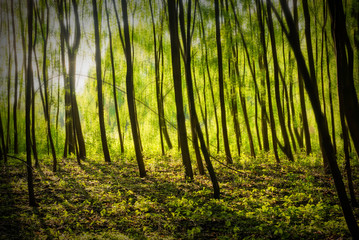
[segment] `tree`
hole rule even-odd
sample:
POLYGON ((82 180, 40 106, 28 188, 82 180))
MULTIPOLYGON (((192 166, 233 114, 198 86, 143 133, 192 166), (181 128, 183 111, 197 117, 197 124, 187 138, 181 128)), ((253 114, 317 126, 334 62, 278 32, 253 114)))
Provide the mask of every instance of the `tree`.
POLYGON ((356 89, 354 83, 354 78, 353 74, 354 70, 353 50, 347 32, 345 19, 346 19, 343 8, 342 0, 336 1, 329 0, 327 1, 331 18, 331 28, 335 49, 337 68, 337 77, 338 93, 340 101, 340 107, 343 111, 348 128, 358 156, 359 154, 359 104, 356 89))
POLYGON ((185 121, 183 106, 183 102, 181 80, 181 68, 179 47, 178 28, 178 23, 176 3, 177 2, 169 0, 168 4, 169 26, 170 30, 171 53, 172 63, 172 74, 174 83, 175 97, 177 115, 177 119, 178 133, 181 151, 183 164, 185 168, 185 177, 192 180, 193 178, 193 173, 189 151, 188 147, 187 136, 185 121))
MULTIPOLYGON (((294 158, 292 153, 288 135, 287 130, 285 126, 285 121, 282 110, 282 105, 280 100, 279 79, 279 67, 277 54, 276 41, 275 39, 273 23, 271 9, 268 3, 267 5, 267 16, 268 14, 267 21, 268 28, 270 35, 271 42, 273 61, 274 68, 275 92, 275 96, 277 108, 278 117, 282 134, 284 142, 284 146, 283 148, 284 152, 289 160, 294 161, 294 158)), ((274 116, 273 119, 274 121, 274 116)))
POLYGON ((25 119, 26 129, 26 148, 27 178, 29 198, 29 205, 33 207, 37 205, 35 198, 33 184, 33 178, 31 154, 31 139, 30 124, 31 90, 31 82, 33 81, 32 70, 32 45, 33 11, 33 0, 27 0, 27 8, 28 38, 28 52, 26 82, 25 81, 26 86, 25 95, 26 100, 25 101, 26 109, 25 113, 26 115, 25 119))
MULTIPOLYGON (((168 134, 164 113, 163 94, 163 89, 162 82, 160 76, 160 70, 161 50, 163 54, 162 37, 162 33, 158 34, 159 42, 159 46, 157 49, 157 39, 156 28, 153 11, 152 2, 151 0, 149 1, 150 7, 152 24, 153 36, 154 49, 155 65, 155 73, 156 91, 156 95, 158 115, 159 120, 158 121, 159 125, 161 145, 162 155, 165 154, 163 141, 163 137, 165 138, 168 148, 172 150, 172 144, 168 134)), ((163 13, 161 13, 160 23, 162 30, 163 20, 163 13)))
MULTIPOLYGON (((50 10, 47 0, 45 0, 46 10, 47 11, 46 18, 46 23, 43 22, 45 21, 41 21, 39 11, 35 9, 35 13, 41 25, 40 27, 42 35, 43 41, 43 65, 42 72, 43 78, 44 92, 44 96, 45 102, 43 105, 44 114, 46 123, 48 138, 50 143, 51 151, 53 159, 53 172, 57 172, 57 161, 56 152, 52 136, 51 128, 51 124, 49 104, 49 98, 48 94, 49 90, 48 88, 47 57, 47 48, 49 32, 49 28, 50 10)), ((41 84, 40 86, 40 91, 41 89, 41 84)))
POLYGON ((220 150, 220 139, 219 137, 220 133, 218 117, 217 111, 217 107, 215 99, 212 81, 209 67, 208 52, 207 40, 206 39, 204 24, 202 13, 200 5, 200 3, 198 0, 198 6, 201 22, 201 23, 202 36, 204 44, 205 60, 206 68, 209 82, 211 94, 211 97, 214 111, 216 127, 216 136, 217 150, 217 154, 220 150))
MULTIPOLYGON (((273 149, 275 156, 276 162, 278 163, 280 162, 277 149, 277 140, 275 122, 273 112, 272 102, 271 91, 269 73, 268 65, 267 52, 265 37, 265 29, 262 17, 262 2, 259 1, 261 0, 256 0, 257 14, 260 30, 260 38, 262 46, 262 50, 263 62, 265 71, 265 75, 267 91, 268 100, 268 104, 270 119, 270 124, 272 135, 271 134, 272 138, 273 149)), ((262 108, 263 110, 263 105, 262 108)))
MULTIPOLYGON (((191 30, 191 9, 192 1, 190 0, 187 5, 187 26, 185 26, 183 1, 181 0, 179 2, 179 18, 181 31, 183 50, 182 56, 184 61, 185 73, 185 77, 187 85, 187 94, 189 106, 190 114, 190 120, 192 136, 192 142, 196 157, 198 169, 201 175, 204 175, 204 171, 202 159, 199 148, 198 139, 198 134, 196 128, 195 117, 196 112, 193 111, 195 106, 194 103, 193 89, 191 67, 191 44, 194 28, 194 22, 191 30)), ((195 5, 194 15, 195 14, 197 5, 195 5)))
POLYGON ((124 146, 123 139, 120 122, 119 112, 118 107, 118 103, 116 89, 116 78, 114 62, 112 39, 112 34, 110 26, 109 17, 109 13, 108 9, 107 0, 105 0, 106 13, 107 19, 107 23, 109 36, 109 40, 110 46, 109 45, 110 50, 111 66, 113 81, 113 93, 115 106, 116 120, 117 126, 120 142, 121 153, 124 153, 124 146))
MULTIPOLYGON (((77 152, 78 161, 80 164, 80 159, 86 159, 86 152, 85 145, 79 114, 76 97, 75 86, 76 58, 81 38, 81 33, 77 1, 75 0, 71 0, 75 21, 75 29, 70 32, 70 25, 71 25, 67 16, 69 14, 65 11, 68 11, 66 0, 56 0, 56 8, 61 30, 60 37, 65 44, 67 49, 69 67, 67 75, 65 68, 65 60, 62 56, 62 61, 65 84, 65 90, 66 120, 66 136, 64 156, 65 158, 67 155, 66 150, 68 147, 68 152, 71 153, 77 152), (74 35, 72 38, 69 34, 74 31, 74 35), (70 43, 70 39, 74 39, 72 43, 70 43), (77 149, 77 143, 78 145, 78 152, 77 149)), ((64 51, 63 44, 61 44, 63 51, 64 51)))
POLYGON ((222 129, 223 138, 225 151, 227 162, 227 163, 232 164, 233 162, 230 150, 228 136, 226 118, 226 113, 224 97, 224 86, 223 75, 222 56, 221 35, 220 30, 220 26, 219 5, 218 0, 214 0, 215 5, 215 9, 216 29, 216 41, 217 45, 218 65, 218 76, 220 100, 221 111, 222 129))
POLYGON ((17 113, 17 106, 18 94, 17 96, 18 88, 18 64, 17 55, 16 36, 15 28, 14 11, 14 1, 11 1, 11 12, 12 22, 13 42, 14 54, 15 72, 15 76, 14 88, 15 86, 14 93, 13 113, 14 134, 14 153, 17 154, 19 153, 18 146, 18 142, 17 113))
POLYGON ((127 68, 126 79, 127 99, 132 131, 133 138, 137 161, 141 178, 146 176, 146 172, 144 164, 142 152, 139 132, 137 118, 135 101, 133 79, 133 70, 131 48, 131 44, 130 40, 128 19, 127 8, 127 0, 121 0, 122 8, 123 19, 124 29, 124 41, 125 39, 124 49, 126 60, 127 68))
POLYGON ((96 56, 95 54, 96 64, 96 71, 97 85, 98 101, 99 119, 101 135, 101 139, 103 151, 106 163, 107 162, 111 162, 110 156, 107 143, 106 133, 104 119, 103 99, 102 86, 101 60, 100 41, 99 27, 98 20, 97 5, 96 0, 92 1, 93 10, 94 26, 95 34, 96 56))

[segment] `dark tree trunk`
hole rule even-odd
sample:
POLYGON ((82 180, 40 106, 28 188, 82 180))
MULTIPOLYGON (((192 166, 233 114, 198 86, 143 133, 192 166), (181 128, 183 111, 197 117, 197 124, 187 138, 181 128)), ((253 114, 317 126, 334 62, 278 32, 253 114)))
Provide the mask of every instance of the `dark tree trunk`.
MULTIPOLYGON (((31 83, 30 81, 31 87, 31 134, 32 148, 33 154, 35 161, 35 167, 39 167, 39 163, 37 149, 36 137, 35 118, 36 120, 35 111, 35 92, 34 85, 33 72, 31 75, 31 83)), ((33 50, 35 49, 35 45, 37 41, 37 22, 35 18, 34 31, 34 37, 32 49, 33 50)))
POLYGON ((220 146, 219 133, 220 132, 219 125, 218 117, 217 108, 215 100, 213 87, 210 72, 209 67, 208 56, 208 52, 207 41, 205 35, 204 26, 201 8, 200 6, 200 2, 198 0, 198 5, 201 21, 201 26, 202 34, 205 50, 205 56, 206 68, 209 82, 211 94, 211 97, 214 111, 216 127, 216 138, 217 148, 217 152, 218 154, 220 150, 220 146))
MULTIPOLYGON (((48 5, 47 0, 45 2, 47 11, 46 20, 46 24, 44 20, 41 20, 39 14, 37 10, 37 14, 36 14, 41 25, 41 29, 42 37, 44 42, 43 49, 43 65, 42 72, 43 76, 44 94, 44 98, 43 105, 44 115, 46 123, 48 138, 50 144, 52 156, 53 158, 53 172, 57 172, 57 162, 55 146, 54 145, 51 130, 50 111, 49 106, 48 87, 47 66, 47 48, 49 29, 49 7, 48 5), (45 24, 46 29, 43 29, 43 24, 45 24)), ((41 86, 40 89, 41 91, 41 86)))
POLYGON ((337 68, 337 78, 339 99, 342 99, 342 103, 339 108, 343 108, 344 115, 347 123, 349 131, 358 156, 359 154, 359 106, 357 92, 354 83, 354 78, 353 74, 354 70, 353 66, 354 62, 353 57, 353 50, 348 35, 346 27, 345 14, 343 8, 342 1, 327 0, 328 5, 331 18, 331 25, 332 33, 335 49, 337 68))
POLYGON ((178 133, 181 151, 182 155, 182 159, 185 169, 185 174, 186 178, 193 179, 193 174, 190 157, 188 146, 186 129, 184 112, 183 107, 182 87, 181 82, 181 71, 180 56, 179 47, 180 45, 178 35, 178 22, 176 5, 175 1, 168 1, 169 26, 170 28, 171 51, 172 61, 172 71, 174 84, 175 94, 175 98, 177 113, 177 117, 178 133))
POLYGON ((33 207, 37 205, 35 198, 33 184, 32 160, 31 159, 31 145, 30 118, 31 96, 31 82, 33 81, 32 74, 32 31, 33 25, 32 27, 33 21, 33 0, 27 0, 27 8, 28 14, 27 12, 28 28, 28 56, 27 63, 28 61, 27 67, 25 95, 26 101, 25 100, 26 109, 25 113, 26 115, 25 119, 26 129, 26 147, 27 179, 28 185, 29 201, 29 205, 33 207))
MULTIPOLYGON (((152 3, 152 1, 150 0, 151 20, 152 20, 153 32, 154 53, 155 61, 155 76, 156 88, 157 108, 158 112, 159 124, 160 135, 162 155, 164 155, 165 154, 163 141, 163 137, 165 137, 166 142, 169 149, 172 149, 172 144, 168 135, 166 124, 164 116, 164 110, 162 90, 162 84, 160 76, 160 67, 161 53, 163 53, 162 44, 162 32, 159 36, 159 49, 157 49, 157 39, 156 28, 154 18, 152 3)), ((163 24, 163 17, 161 14, 161 27, 163 24)))
MULTIPOLYGON (((315 83, 315 87, 318 88, 317 85, 317 80, 316 76, 314 59, 313 54, 312 43, 311 36, 310 17, 307 0, 302 0, 304 14, 305 24, 305 34, 307 47, 307 51, 309 63, 310 74, 313 81, 315 83)), ((323 160, 324 172, 329 173, 328 161, 326 156, 327 155, 323 154, 323 160)), ((323 144, 321 137, 319 140, 321 149, 324 147, 323 144)), ((325 107, 325 102, 322 103, 324 104, 324 117, 327 122, 325 107)), ((324 153, 323 149, 321 153, 324 153)), ((323 96, 323 100, 324 101, 324 97, 323 96)))
MULTIPOLYGON (((265 37, 265 30, 262 15, 262 2, 259 1, 261 0, 256 0, 257 12, 260 30, 260 37, 262 45, 263 55, 263 57, 265 72, 266 85, 267 89, 268 104, 270 119, 270 124, 272 135, 272 143, 276 161, 278 163, 280 162, 278 154, 277 145, 277 140, 275 122, 273 112, 270 81, 268 65, 267 54, 266 44, 265 37)), ((262 105, 262 113, 263 113, 263 109, 266 107, 262 105)), ((262 125, 263 123, 263 114, 262 115, 262 125)), ((264 146, 266 151, 266 143, 264 146)))
MULTIPOLYGON (((66 73, 64 56, 62 56, 62 61, 64 73, 65 85, 65 96, 66 118, 67 127, 66 128, 66 135, 64 157, 67 157, 67 147, 70 153, 72 153, 76 150, 78 160, 80 165, 80 159, 86 159, 86 152, 84 139, 79 115, 76 97, 75 86, 76 58, 81 38, 80 25, 77 2, 76 0, 71 0, 72 3, 75 21, 75 26, 73 40, 72 44, 70 44, 70 24, 64 14, 67 15, 63 0, 57 0, 57 13, 61 30, 61 35, 62 41, 66 44, 68 56, 68 66, 69 64, 68 76, 66 73), (78 152, 77 149, 77 143, 78 145, 78 152), (73 131, 73 137, 71 134, 73 131)), ((64 51, 63 43, 61 43, 62 51, 64 51)))
POLYGON ((5 151, 6 147, 4 135, 4 132, 2 122, 1 111, 0 114, 0 130, 1 146, 1 159, 5 159, 4 160, 5 165, 7 162, 7 156, 5 151))
MULTIPOLYGON (((192 84, 191 61, 191 7, 193 1, 189 0, 188 4, 187 13, 187 32, 186 30, 184 16, 184 9, 182 0, 179 0, 179 9, 180 7, 179 17, 181 32, 184 51, 183 58, 185 65, 185 74, 186 82, 192 84)), ((198 137, 195 124, 195 118, 194 113, 192 109, 194 105, 192 107, 192 100, 194 103, 194 99, 191 99, 191 95, 193 95, 193 91, 190 95, 188 85, 187 90, 188 94, 187 95, 188 103, 190 110, 190 119, 192 138, 192 142, 195 153, 197 165, 200 173, 204 174, 203 164, 198 142, 198 137)))
POLYGON ((219 94, 221 110, 222 131, 225 151, 227 162, 228 164, 232 164, 233 162, 230 150, 228 136, 226 118, 226 113, 224 95, 224 85, 223 74, 222 53, 221 38, 220 27, 220 23, 219 4, 218 0, 214 0, 215 5, 215 9, 216 29, 216 41, 217 45, 218 65, 218 74, 219 90, 219 94))
POLYGON ((124 25, 124 36, 125 42, 124 49, 126 58, 127 68, 126 79, 127 99, 132 131, 133 138, 137 161, 141 178, 146 176, 146 172, 142 154, 142 150, 136 113, 136 107, 134 99, 135 99, 134 93, 133 76, 133 70, 131 48, 131 44, 130 40, 128 19, 127 8, 127 0, 121 0, 123 17, 124 25))
POLYGON ((277 55, 277 50, 273 24, 271 9, 268 3, 267 5, 267 10, 268 18, 267 22, 271 40, 272 51, 273 59, 274 70, 275 90, 275 96, 277 108, 278 117, 282 134, 282 135, 284 142, 284 152, 287 157, 290 161, 294 161, 294 159, 291 148, 288 135, 287 130, 285 126, 285 120, 283 115, 279 89, 279 67, 277 55))
POLYGON ((104 118, 103 100, 102 85, 102 79, 101 60, 100 39, 98 19, 97 6, 96 0, 92 0, 93 12, 94 24, 95 38, 95 42, 96 50, 95 54, 96 66, 97 90, 98 96, 98 102, 99 118, 101 137, 102 146, 105 160, 105 162, 111 162, 111 160, 108 148, 104 118))
POLYGON ((327 35, 325 31, 324 36, 325 41, 326 57, 326 63, 328 82, 329 101, 330 108, 331 122, 332 137, 333 145, 335 153, 337 153, 336 136, 335 127, 334 108, 333 104, 332 87, 331 85, 332 83, 330 71, 329 56, 328 50, 327 35))
POLYGON ((120 141, 120 145, 121 153, 124 153, 124 146, 121 128, 120 121, 118 106, 117 94, 116 89, 116 79, 114 61, 113 51, 112 38, 112 34, 109 21, 109 15, 108 11, 107 0, 105 0, 107 21, 107 25, 109 34, 110 52, 111 64, 112 75, 113 85, 113 92, 115 108, 116 118, 117 127, 120 141))
POLYGON ((14 11, 14 1, 11 1, 11 11, 12 23, 13 39, 14 57, 15 69, 15 73, 14 92, 14 97, 13 110, 14 138, 14 153, 17 154, 19 153, 18 146, 18 137, 17 118, 17 106, 18 94, 17 96, 18 88, 18 66, 17 55, 16 36, 15 28, 14 11))
MULTIPOLYGON (((298 65, 298 72, 299 92, 300 97, 301 113, 301 118, 303 126, 305 140, 306 150, 306 154, 309 155, 312 151, 311 145, 309 128, 307 115, 306 100, 305 102, 304 89, 303 78, 298 65)), ((293 5, 294 11, 294 19, 296 30, 299 31, 298 22, 298 21, 297 0, 294 0, 294 7, 293 5)), ((307 49, 309 49, 308 45, 307 44, 307 49)))
MULTIPOLYGON (((191 32, 191 0, 188 1, 187 16, 187 31, 185 30, 183 18, 180 20, 182 25, 181 27, 182 33, 182 37, 184 49, 184 58, 186 74, 187 91, 189 104, 189 108, 191 117, 191 124, 193 124, 193 132, 196 136, 195 140, 198 145, 198 138, 201 145, 202 152, 206 163, 207 169, 210 175, 214 191, 214 198, 218 199, 220 196, 220 191, 219 186, 215 172, 211 162, 209 153, 206 147, 202 131, 200 127, 199 122, 196 111, 194 99, 194 92, 192 80, 191 69, 191 41, 193 30, 193 28, 191 32)), ((184 15, 183 11, 183 7, 182 0, 180 0, 180 18, 184 15)), ((201 162, 197 164, 199 168, 202 168, 201 171, 204 172, 203 168, 203 164, 201 159, 197 158, 201 162)), ((196 11, 196 7, 194 11, 196 11)), ((194 25, 194 19, 193 22, 194 25)))

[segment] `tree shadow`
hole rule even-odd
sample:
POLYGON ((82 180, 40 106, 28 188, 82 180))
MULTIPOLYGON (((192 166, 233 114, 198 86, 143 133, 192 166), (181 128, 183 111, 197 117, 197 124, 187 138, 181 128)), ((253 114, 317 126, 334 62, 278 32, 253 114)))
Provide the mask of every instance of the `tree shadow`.
POLYGON ((0 183, 0 239, 34 239, 34 234, 29 229, 28 223, 24 223, 20 217, 22 210, 18 206, 17 202, 19 198, 24 197, 14 189, 12 185, 14 179, 26 178, 25 174, 14 170, 15 166, 11 165, 1 166, 0 183))

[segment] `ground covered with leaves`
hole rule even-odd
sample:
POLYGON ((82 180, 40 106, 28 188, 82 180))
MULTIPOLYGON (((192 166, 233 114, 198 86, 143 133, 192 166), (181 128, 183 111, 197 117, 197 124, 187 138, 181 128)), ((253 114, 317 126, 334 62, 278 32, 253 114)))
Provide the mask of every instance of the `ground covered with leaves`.
MULTIPOLYGON (((323 175, 320 157, 297 158, 295 163, 284 162, 280 165, 276 165, 270 156, 262 156, 255 159, 239 159, 229 168, 216 162, 215 165, 221 189, 221 199, 217 200, 212 198, 211 182, 207 176, 196 175, 193 182, 185 181, 180 158, 167 156, 144 159, 149 176, 139 179, 135 159, 118 159, 108 165, 100 159, 88 159, 78 166, 75 159, 60 160, 58 173, 52 173, 50 160, 43 159, 40 169, 35 169, 35 194, 40 207, 34 208, 28 207, 26 174, 25 164, 16 160, 10 160, 7 166, 1 166, 0 189, 0 239, 346 239, 350 237, 330 175, 323 175)), ((358 176, 357 163, 354 167, 354 176, 358 176)), ((359 210, 355 209, 358 220, 359 210)), ((357 187, 359 181, 355 179, 357 187)))

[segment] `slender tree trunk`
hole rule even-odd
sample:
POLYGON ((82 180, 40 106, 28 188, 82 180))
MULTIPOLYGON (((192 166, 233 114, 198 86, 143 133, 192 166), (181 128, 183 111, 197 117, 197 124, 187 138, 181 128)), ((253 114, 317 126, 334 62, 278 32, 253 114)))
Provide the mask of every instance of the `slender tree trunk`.
POLYGON ((335 124, 334 111, 333 100, 331 82, 332 82, 331 77, 330 70, 329 57, 327 39, 327 35, 325 31, 324 36, 325 41, 326 57, 326 63, 327 73, 328 83, 329 101, 330 108, 331 122, 332 137, 333 145, 335 153, 337 153, 336 137, 335 124))
POLYGON ((121 153, 124 153, 124 146, 121 128, 120 119, 119 115, 118 104, 116 88, 116 79, 114 61, 113 51, 112 38, 112 34, 109 21, 109 15, 108 11, 107 0, 105 0, 106 8, 107 24, 109 35, 110 50, 111 64, 112 75, 113 85, 113 93, 115 106, 116 120, 119 137, 120 141, 120 145, 121 153))
MULTIPOLYGON (((188 4, 187 13, 187 27, 185 25, 184 14, 184 8, 182 0, 179 0, 179 6, 180 10, 179 13, 179 17, 182 39, 184 52, 183 57, 185 68, 185 77, 188 86, 188 81, 190 81, 192 85, 191 61, 191 7, 193 1, 189 0, 188 4)), ((195 125, 195 117, 191 108, 192 106, 191 102, 195 100, 189 98, 191 96, 188 92, 187 96, 190 113, 190 119, 192 138, 192 143, 195 153, 197 165, 200 173, 203 174, 204 172, 202 158, 200 152, 198 141, 198 137, 195 125)), ((190 90, 187 85, 187 92, 190 90)))
MULTIPOLYGON (((155 60, 155 73, 156 91, 157 105, 159 121, 159 125, 161 145, 162 155, 166 154, 165 153, 164 148, 163 137, 165 137, 166 142, 169 149, 172 149, 172 144, 168 135, 166 124, 164 117, 163 95, 162 94, 162 84, 160 76, 160 69, 161 51, 163 51, 162 46, 162 33, 160 34, 159 38, 159 50, 157 47, 157 37, 153 11, 152 5, 152 1, 150 0, 150 4, 151 16, 153 31, 154 54, 155 60)), ((162 13, 161 16, 161 25, 162 27, 163 18, 162 13)))
POLYGON ((237 76, 235 72, 235 68, 238 64, 238 56, 233 39, 232 27, 231 20, 228 16, 229 12, 229 7, 228 0, 225 0, 225 8, 227 13, 225 19, 224 17, 226 37, 229 41, 229 46, 227 51, 232 53, 231 56, 229 52, 227 57, 228 63, 228 76, 230 80, 229 99, 230 97, 230 107, 232 118, 233 124, 236 140, 236 144, 238 156, 239 158, 241 154, 241 134, 239 122, 238 117, 238 105, 236 87, 237 89, 237 76), (233 60, 233 65, 232 63, 233 60))
POLYGON ((352 176, 352 172, 350 162, 350 154, 349 150, 350 146, 350 141, 348 131, 345 120, 343 109, 340 109, 340 117, 342 130, 343 140, 344 157, 345 161, 345 171, 346 171, 348 187, 350 195, 351 203, 353 207, 357 207, 358 205, 355 194, 354 189, 352 176))
POLYGON ((213 85, 212 82, 209 68, 208 55, 208 51, 207 42, 204 29, 204 25, 203 20, 202 13, 200 5, 200 3, 198 0, 198 5, 200 16, 201 22, 201 26, 202 34, 205 50, 205 56, 206 68, 209 82, 211 94, 211 98, 213 106, 215 118, 216 128, 216 137, 217 149, 217 153, 219 153, 220 149, 220 141, 219 137, 220 133, 218 116, 216 103, 214 95, 213 85))
MULTIPOLYGON (((214 198, 220 198, 220 191, 218 181, 211 162, 209 153, 206 147, 202 131, 199 122, 196 111, 194 99, 194 92, 191 73, 191 41, 193 30, 193 28, 191 32, 191 0, 188 1, 187 16, 187 33, 184 27, 183 19, 181 19, 182 25, 182 33, 184 49, 186 77, 187 89, 188 98, 189 102, 189 107, 190 113, 194 127, 194 132, 196 135, 196 144, 199 138, 201 144, 201 148, 212 183, 214 191, 214 198)), ((202 172, 204 172, 203 168, 202 159, 198 165, 202 172)), ((180 9, 183 8, 182 0, 180 0, 180 9)), ((183 9, 181 9, 180 12, 180 19, 183 13, 183 9)), ((196 7, 194 13, 194 15, 196 11, 196 7)), ((194 25, 195 20, 193 20, 194 25)))
POLYGON ((18 87, 18 66, 17 55, 16 36, 15 26, 14 13, 14 1, 11 1, 11 11, 12 23, 13 39, 14 57, 15 69, 15 73, 14 92, 14 97, 13 110, 14 138, 14 153, 17 154, 19 153, 18 146, 18 137, 17 118, 17 113, 18 87))
MULTIPOLYGON (((33 74, 32 72, 31 80, 30 85, 31 83, 31 131, 32 149, 35 161, 35 167, 39 167, 38 153, 37 151, 36 132, 35 123, 36 118, 35 109, 35 94, 34 83, 33 74)), ((37 22, 35 18, 34 31, 34 37, 32 49, 34 50, 35 49, 35 45, 37 41, 37 22)))
POLYGON ((353 74, 354 70, 354 65, 353 50, 348 35, 346 27, 345 14, 343 8, 342 1, 327 0, 328 5, 331 18, 332 34, 335 48, 337 67, 338 98, 343 100, 343 105, 340 106, 343 108, 345 117, 352 140, 358 156, 359 154, 359 104, 356 89, 354 83, 354 78, 353 74))
MULTIPOLYGON (((247 110, 246 104, 246 100, 242 89, 244 84, 245 74, 246 67, 245 60, 244 58, 243 65, 244 63, 243 70, 243 81, 239 80, 240 84, 239 88, 239 92, 240 100, 242 108, 244 118, 248 136, 251 154, 251 156, 255 158, 256 157, 255 152, 252 134, 251 132, 249 120, 247 110)), ((236 65, 236 73, 239 79, 239 71, 238 66, 239 65, 236 65)))
MULTIPOLYGON (((66 130, 66 135, 64 157, 68 156, 66 152, 68 146, 69 153, 74 152, 74 148, 76 150, 78 144, 77 158, 80 165, 80 159, 86 159, 86 152, 84 139, 80 120, 76 97, 75 86, 76 58, 81 38, 80 22, 79 19, 77 1, 73 0, 71 1, 73 9, 75 24, 73 41, 70 45, 70 26, 69 19, 63 16, 67 16, 67 8, 63 9, 65 4, 63 0, 57 0, 57 13, 61 30, 61 40, 66 44, 68 56, 68 64, 69 66, 68 75, 66 75, 64 55, 62 56, 62 60, 65 78, 65 104, 67 112, 67 116, 66 121, 67 125, 66 130), (72 130, 76 136, 70 136, 72 130)), ((64 51, 63 43, 61 42, 62 51, 64 51)))
POLYGON ((33 0, 27 0, 27 4, 28 34, 28 57, 27 62, 28 62, 27 66, 26 83, 26 90, 25 94, 26 102, 25 100, 26 109, 25 113, 26 115, 25 119, 26 129, 26 143, 27 175, 28 188, 29 198, 29 205, 33 207, 37 205, 35 198, 33 184, 33 178, 31 154, 31 141, 30 122, 31 88, 31 82, 33 81, 32 76, 32 41, 33 7, 33 0))
MULTIPOLYGON (((102 79, 101 60, 100 39, 98 17, 96 0, 92 0, 93 12, 94 24, 95 38, 95 42, 96 50, 95 54, 96 66, 97 90, 98 96, 98 101, 99 119, 101 135, 101 139, 105 162, 111 162, 111 160, 108 148, 107 141, 105 125, 104 118, 103 99, 102 84, 102 79)), ((107 0, 106 2, 106 10, 107 8, 107 0)))
POLYGON ((178 22, 176 5, 175 1, 168 1, 169 26, 170 28, 171 53, 172 59, 172 73, 173 77, 175 94, 175 98, 177 113, 177 117, 178 133, 182 157, 183 164, 185 168, 185 174, 186 178, 193 179, 193 174, 190 157, 188 146, 186 129, 184 112, 183 107, 182 87, 181 82, 181 68, 179 47, 178 30, 178 22))
POLYGON ((6 147, 4 135, 4 133, 2 121, 1 110, 0 113, 0 130, 1 146, 1 152, 2 150, 1 154, 2 159, 4 159, 4 163, 7 164, 7 155, 5 151, 6 147))
POLYGON ((228 164, 232 164, 233 162, 230 150, 228 136, 226 118, 226 113, 224 95, 224 85, 223 74, 222 53, 221 39, 220 26, 219 5, 219 4, 218 0, 214 0, 215 5, 215 9, 216 29, 216 41, 217 45, 218 65, 218 74, 219 90, 219 94, 221 110, 222 131, 225 151, 227 162, 228 164))
POLYGON ((7 40, 9 48, 7 49, 8 51, 8 63, 7 68, 8 66, 7 79, 7 114, 6 133, 6 147, 5 151, 7 154, 10 150, 10 145, 11 141, 10 136, 10 131, 11 107, 11 100, 10 102, 11 96, 11 81, 12 75, 11 77, 12 59, 12 54, 10 46, 11 46, 10 37, 10 21, 9 16, 10 14, 8 10, 8 4, 6 1, 6 5, 7 29, 7 40))
MULTIPOLYGON (((304 89, 303 78, 300 71, 298 65, 298 72, 299 92, 300 97, 301 113, 302 121, 304 133, 306 149, 306 154, 309 155, 312 151, 311 145, 309 128, 307 115, 307 111, 304 93, 304 89)), ((297 0, 294 0, 294 19, 296 30, 299 31, 298 22, 297 4, 297 0)), ((308 49, 312 49, 310 44, 310 48, 309 47, 307 42, 307 49, 308 49)))
POLYGON ((134 93, 133 76, 133 67, 132 62, 131 45, 129 31, 128 17, 127 10, 127 0, 121 0, 123 17, 124 25, 124 35, 125 43, 124 47, 126 59, 127 67, 126 79, 127 99, 132 131, 133 138, 137 161, 141 178, 146 176, 146 172, 142 154, 141 143, 140 141, 139 130, 137 123, 135 99, 134 93))
MULTIPOLYGON (((294 159, 291 148, 288 135, 287 130, 285 126, 285 120, 283 115, 281 101, 280 102, 279 81, 279 67, 277 55, 277 50, 273 24, 272 17, 271 9, 268 3, 267 6, 267 10, 268 18, 267 22, 271 40, 272 51, 273 59, 274 70, 275 90, 275 96, 277 108, 278 117, 282 134, 282 135, 284 142, 284 152, 287 157, 290 161, 294 161, 294 159)), ((274 116, 273 119, 274 121, 274 116)))
MULTIPOLYGON (((46 124, 49 143, 50 143, 51 151, 53 159, 53 172, 57 172, 57 162, 55 146, 54 145, 51 130, 51 126, 50 111, 49 106, 48 87, 47 66, 47 47, 49 31, 49 15, 50 13, 48 4, 47 0, 45 1, 47 12, 46 19, 46 23, 43 21, 41 21, 39 14, 37 14, 40 24, 47 24, 45 25, 46 29, 46 33, 42 26, 41 27, 41 31, 44 43, 43 48, 43 65, 42 72, 43 76, 44 94, 44 100, 45 100, 43 105, 44 113, 46 124)), ((40 86, 40 91, 41 89, 41 84, 40 86)))
POLYGON ((192 68, 194 85, 198 98, 199 106, 201 114, 204 124, 206 136, 206 143, 207 149, 209 152, 209 139, 208 120, 207 108, 206 91, 206 79, 205 70, 203 65, 202 63, 203 77, 203 103, 200 96, 201 95, 199 90, 195 73, 195 64, 192 64, 192 68))
MULTIPOLYGON (((269 72, 268 66, 267 53, 265 37, 265 30, 262 15, 262 2, 259 1, 261 0, 256 0, 257 9, 257 13, 259 22, 260 30, 260 37, 262 45, 265 72, 266 84, 267 90, 268 104, 270 119, 270 124, 272 135, 272 143, 276 161, 278 163, 280 162, 278 154, 277 145, 277 140, 275 123, 272 104, 271 90, 269 72)), ((263 114, 262 117, 263 119, 263 114)))

